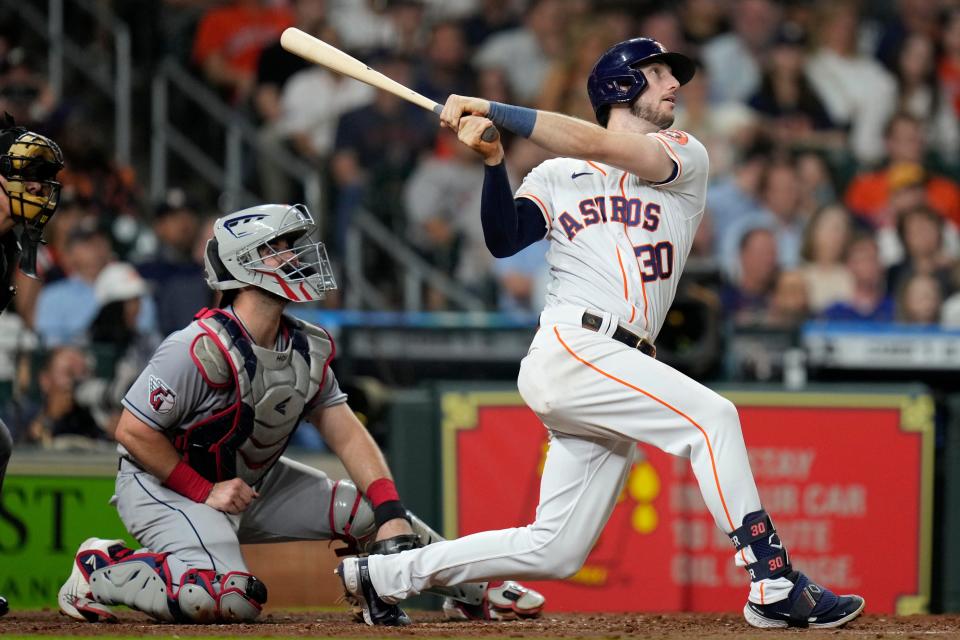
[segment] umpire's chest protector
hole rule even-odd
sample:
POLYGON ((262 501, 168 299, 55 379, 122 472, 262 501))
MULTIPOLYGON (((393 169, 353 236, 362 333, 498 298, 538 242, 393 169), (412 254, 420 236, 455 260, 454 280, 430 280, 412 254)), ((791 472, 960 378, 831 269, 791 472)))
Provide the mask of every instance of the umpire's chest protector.
POLYGON ((233 403, 191 427, 175 439, 174 444, 189 465, 210 481, 215 482, 239 477, 252 486, 259 482, 285 450, 291 435, 303 417, 305 407, 322 388, 333 353, 333 344, 328 334, 318 327, 284 316, 281 328, 288 336, 286 349, 282 351, 269 350, 254 344, 234 317, 223 310, 203 310, 195 319, 202 330, 191 346, 190 355, 207 384, 216 389, 234 388, 233 403))

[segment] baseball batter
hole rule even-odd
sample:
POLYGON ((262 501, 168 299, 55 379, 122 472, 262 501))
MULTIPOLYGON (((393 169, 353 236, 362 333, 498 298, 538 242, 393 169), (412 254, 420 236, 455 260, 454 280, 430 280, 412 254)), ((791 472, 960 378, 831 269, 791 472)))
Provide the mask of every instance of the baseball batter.
POLYGON ((551 242, 547 257, 552 275, 538 331, 520 369, 518 384, 521 395, 547 428, 550 440, 535 521, 526 527, 480 533, 391 556, 379 555, 343 561, 338 570, 347 589, 375 609, 435 586, 511 576, 530 579, 558 579, 573 575, 583 564, 614 507, 640 441, 689 459, 706 503, 717 524, 733 541, 736 564, 746 569, 751 583, 744 616, 753 627, 839 627, 859 615, 865 605, 861 596, 838 596, 794 569, 770 519, 760 503, 734 404, 656 359, 653 344, 671 304, 706 203, 708 156, 702 144, 686 132, 671 130, 677 90, 695 74, 693 62, 650 39, 637 38, 613 46, 596 62, 587 87, 600 126, 564 116, 460 96, 449 97, 440 119, 483 157, 486 167, 481 215, 487 246, 496 257, 508 256, 545 237, 551 242), (479 138, 491 121, 563 157, 545 162, 529 174, 513 197, 507 180, 500 142, 486 143, 479 138))
MULTIPOLYGON (((13 280, 17 268, 27 276, 36 277, 36 252, 45 226, 59 205, 60 184, 56 180, 57 173, 63 168, 63 156, 57 144, 48 138, 17 126, 7 114, 0 122, 0 189, 6 197, 0 197, 0 314, 9 305, 16 293, 13 280)), ((0 419, 0 492, 12 450, 11 435, 5 424, 0 419)), ((0 617, 8 612, 8 602, 0 595, 0 617)))
MULTIPOLYGON (((335 347, 327 331, 283 314, 286 303, 317 300, 336 286, 323 244, 311 240, 315 221, 303 205, 261 205, 218 219, 205 255, 208 285, 225 292, 220 309, 200 311, 194 322, 166 339, 123 399, 124 410, 116 431, 121 456, 114 501, 125 527, 145 548, 134 551, 119 540, 88 539, 78 549, 70 576, 57 596, 61 612, 78 620, 95 622, 115 618, 110 606, 123 604, 165 622, 223 622, 255 620, 267 599, 267 586, 247 569, 239 544, 338 539, 370 552, 392 553, 440 538, 404 508, 380 450, 348 406, 330 366, 335 347), (322 472, 281 456, 291 435, 303 418, 312 421, 354 481, 332 481, 322 472)), ((482 619, 537 615, 544 602, 541 595, 508 581, 465 585, 442 591, 448 617, 482 619)), ((374 622, 403 625, 409 620, 395 604, 374 613, 374 622)))

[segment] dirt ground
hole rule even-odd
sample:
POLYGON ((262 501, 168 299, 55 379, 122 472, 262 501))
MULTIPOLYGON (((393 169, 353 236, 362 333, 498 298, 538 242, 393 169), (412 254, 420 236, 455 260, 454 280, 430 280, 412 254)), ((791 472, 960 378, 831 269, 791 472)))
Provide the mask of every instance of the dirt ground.
POLYGON ((87 624, 70 621, 51 611, 13 613, 0 620, 0 635, 151 636, 204 636, 367 637, 520 638, 530 637, 571 638, 693 638, 697 640, 795 637, 807 640, 857 638, 960 638, 960 615, 900 617, 865 615, 841 630, 802 630, 762 631, 748 627, 741 617, 731 614, 548 614, 539 619, 494 623, 447 622, 436 612, 411 612, 416 624, 403 628, 373 628, 352 622, 346 612, 295 613, 272 613, 256 624, 203 626, 156 624, 135 613, 123 614, 119 622, 112 624, 87 624))

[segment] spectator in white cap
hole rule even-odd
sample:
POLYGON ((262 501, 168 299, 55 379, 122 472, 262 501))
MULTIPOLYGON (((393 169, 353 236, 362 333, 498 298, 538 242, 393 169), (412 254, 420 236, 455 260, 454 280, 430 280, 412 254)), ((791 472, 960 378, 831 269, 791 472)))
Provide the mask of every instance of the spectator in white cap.
POLYGON ((108 433, 112 433, 110 426, 119 415, 122 396, 146 364, 160 341, 154 323, 144 321, 144 310, 152 314, 153 304, 148 284, 131 264, 115 261, 103 268, 94 283, 94 296, 98 305, 98 311, 89 328, 87 335, 91 349, 98 362, 99 385, 89 387, 89 404, 99 409, 94 415, 108 433))

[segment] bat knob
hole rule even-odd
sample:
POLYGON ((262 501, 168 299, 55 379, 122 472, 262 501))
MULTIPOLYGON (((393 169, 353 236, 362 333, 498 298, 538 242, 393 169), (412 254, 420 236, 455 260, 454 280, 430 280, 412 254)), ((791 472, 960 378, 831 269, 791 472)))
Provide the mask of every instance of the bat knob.
POLYGON ((481 134, 481 140, 488 143, 496 141, 499 137, 499 132, 495 126, 491 125, 481 134))

